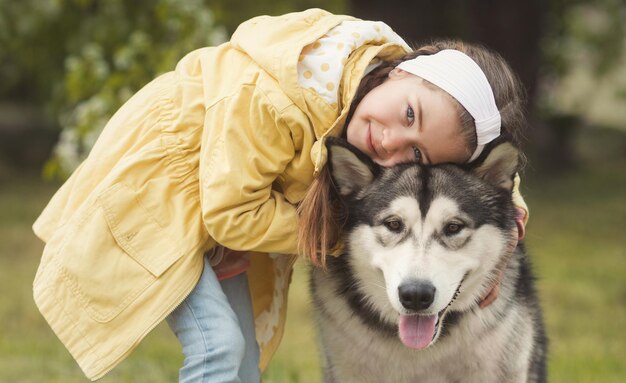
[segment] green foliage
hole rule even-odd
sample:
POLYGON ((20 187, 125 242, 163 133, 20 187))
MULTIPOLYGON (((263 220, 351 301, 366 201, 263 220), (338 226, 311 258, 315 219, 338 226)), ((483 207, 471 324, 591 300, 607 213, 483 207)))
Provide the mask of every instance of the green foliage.
POLYGON ((347 13, 347 0, 210 0, 211 8, 214 12, 217 20, 225 26, 231 35, 241 22, 259 15, 278 15, 310 8, 320 8, 336 14, 347 13))
POLYGON ((626 8, 622 0, 596 0, 592 1, 578 0, 553 0, 548 3, 546 24, 547 35, 545 39, 544 53, 552 70, 556 75, 564 75, 576 65, 581 54, 587 54, 591 57, 592 67, 596 75, 602 76, 618 65, 626 43, 626 24, 623 20, 626 16, 626 8))
POLYGON ((212 12, 203 0, 24 0, 20 1, 0 0, 0 42, 5 49, 0 50, 0 74, 10 80, 0 85, 0 94, 24 98, 28 101, 45 103, 58 118, 63 131, 53 159, 47 165, 45 171, 48 176, 59 176, 74 169, 82 159, 113 112, 135 92, 159 74, 172 69, 182 56, 199 47, 219 44, 226 39, 225 29, 216 23, 212 12))
POLYGON ((552 0, 546 4, 547 8, 542 51, 543 57, 543 88, 539 102, 540 109, 547 114, 565 114, 577 116, 592 124, 608 126, 624 130, 626 120, 626 114, 622 106, 626 99, 626 5, 623 0, 552 0))
MULTIPOLYGON (((52 84, 57 79, 62 77, 62 62, 65 55, 63 23, 57 22, 61 8, 55 1, 48 1, 26 0, 22 1, 0 0, 0 79, 0 94, 5 98, 23 100, 29 102, 40 102, 49 96, 49 92, 41 84, 52 84)), ((74 19, 68 16, 67 21, 69 25, 73 24, 74 19)))
POLYGON ((174 0, 111 0, 105 1, 83 0, 73 5, 87 13, 77 28, 72 50, 65 61, 65 76, 60 121, 64 128, 56 152, 57 167, 47 166, 49 176, 60 170, 72 170, 77 166, 91 147, 110 116, 135 92, 159 74, 173 69, 177 61, 190 51, 203 46, 218 44, 226 39, 224 30, 215 23, 212 13, 201 0, 178 1, 174 0))

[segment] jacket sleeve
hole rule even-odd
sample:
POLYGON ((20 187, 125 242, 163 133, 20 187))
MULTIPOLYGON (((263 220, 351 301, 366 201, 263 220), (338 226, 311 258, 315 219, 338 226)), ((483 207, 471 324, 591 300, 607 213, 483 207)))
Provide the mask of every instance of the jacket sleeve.
POLYGON ((239 250, 293 254, 297 253, 295 206, 285 199, 276 182, 294 156, 295 150, 289 127, 267 95, 252 85, 247 85, 234 95, 221 100, 206 110, 200 165, 202 214, 206 229, 216 242, 230 249, 239 250))

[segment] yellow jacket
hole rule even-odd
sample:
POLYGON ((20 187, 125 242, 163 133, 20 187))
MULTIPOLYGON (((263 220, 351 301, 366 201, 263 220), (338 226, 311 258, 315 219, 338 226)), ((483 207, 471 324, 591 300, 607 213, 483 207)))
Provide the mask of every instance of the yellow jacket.
MULTIPOLYGON (((175 70, 158 77, 133 96, 110 120, 89 155, 55 195, 34 225, 34 231, 46 244, 34 284, 34 299, 44 317, 90 379, 100 378, 126 357, 140 341, 190 293, 202 271, 202 255, 218 243, 232 249, 259 252, 253 258, 249 272, 261 357, 261 368, 265 368, 282 335, 292 258, 277 254, 296 254, 296 216, 294 207, 326 159, 321 139, 327 135, 340 135, 355 89, 374 58, 392 59, 403 55, 408 48, 399 40, 380 38, 364 40, 357 32, 345 55, 336 84, 326 86, 338 96, 335 103, 317 89, 302 85, 298 64, 304 54, 316 48, 315 43, 340 23, 357 19, 314 9, 278 17, 259 17, 242 24, 228 43, 191 52, 179 62, 175 70)), ((378 29, 381 23, 367 24, 366 28, 378 29)))

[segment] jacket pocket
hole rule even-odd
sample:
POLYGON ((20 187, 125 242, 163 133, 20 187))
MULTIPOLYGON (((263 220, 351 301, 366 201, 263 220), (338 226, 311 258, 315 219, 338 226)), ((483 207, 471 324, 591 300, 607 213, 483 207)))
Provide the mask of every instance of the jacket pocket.
POLYGON ((108 322, 116 316, 152 284, 175 262, 185 253, 174 236, 156 220, 154 215, 143 206, 137 192, 127 185, 116 184, 103 191, 90 206, 70 222, 65 238, 58 251, 58 269, 65 285, 91 318, 99 322, 108 322))

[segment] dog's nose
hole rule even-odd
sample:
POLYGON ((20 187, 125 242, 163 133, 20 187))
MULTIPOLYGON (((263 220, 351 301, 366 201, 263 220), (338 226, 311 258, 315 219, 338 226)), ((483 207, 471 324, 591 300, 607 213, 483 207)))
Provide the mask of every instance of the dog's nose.
POLYGON ((436 289, 430 282, 422 281, 410 281, 412 282, 403 283, 399 286, 398 291, 400 302, 406 309, 413 310, 423 310, 428 308, 433 303, 435 295, 436 289))

